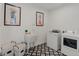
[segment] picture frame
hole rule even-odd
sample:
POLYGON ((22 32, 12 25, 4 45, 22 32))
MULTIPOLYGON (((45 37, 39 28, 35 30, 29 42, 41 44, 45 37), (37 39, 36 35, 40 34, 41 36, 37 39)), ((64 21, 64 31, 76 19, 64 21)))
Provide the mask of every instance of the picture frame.
POLYGON ((36 12, 36 26, 44 26, 44 13, 42 12, 36 12))
POLYGON ((4 6, 4 26, 20 26, 21 24, 21 7, 17 7, 17 6, 11 4, 5 3, 4 6))

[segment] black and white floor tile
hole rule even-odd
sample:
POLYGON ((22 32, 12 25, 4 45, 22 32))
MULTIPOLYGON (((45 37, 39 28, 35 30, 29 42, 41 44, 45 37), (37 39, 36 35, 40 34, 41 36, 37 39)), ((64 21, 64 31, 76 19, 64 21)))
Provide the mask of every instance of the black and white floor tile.
POLYGON ((60 50, 56 51, 55 50, 48 47, 47 47, 46 43, 43 44, 39 45, 35 47, 29 49, 29 53, 27 55, 27 49, 25 55, 26 56, 65 56, 63 53, 62 54, 60 50))

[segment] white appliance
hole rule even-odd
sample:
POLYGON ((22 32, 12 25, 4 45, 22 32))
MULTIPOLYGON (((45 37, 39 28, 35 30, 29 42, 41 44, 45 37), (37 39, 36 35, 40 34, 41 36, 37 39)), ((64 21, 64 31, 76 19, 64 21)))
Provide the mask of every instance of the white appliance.
POLYGON ((2 54, 2 48, 0 46, 0 57, 2 54))
POLYGON ((61 33, 58 31, 50 31, 49 33, 48 31, 47 38, 47 46, 57 51, 59 49, 61 49, 61 33))
POLYGON ((65 34, 62 34, 61 49, 61 52, 66 55, 71 56, 75 56, 79 55, 79 42, 78 44, 79 40, 79 35, 73 34, 63 33, 65 34))

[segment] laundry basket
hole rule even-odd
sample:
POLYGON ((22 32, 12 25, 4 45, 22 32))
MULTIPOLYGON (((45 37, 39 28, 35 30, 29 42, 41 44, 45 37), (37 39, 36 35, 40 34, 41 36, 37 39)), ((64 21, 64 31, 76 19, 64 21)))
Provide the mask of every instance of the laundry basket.
POLYGON ((7 43, 7 44, 2 45, 2 55, 5 56, 13 56, 13 51, 14 53, 13 49, 13 45, 12 47, 11 43, 7 43))
POLYGON ((18 43, 20 44, 16 44, 14 47, 14 50, 15 56, 23 56, 25 54, 25 50, 26 48, 25 43, 18 43))

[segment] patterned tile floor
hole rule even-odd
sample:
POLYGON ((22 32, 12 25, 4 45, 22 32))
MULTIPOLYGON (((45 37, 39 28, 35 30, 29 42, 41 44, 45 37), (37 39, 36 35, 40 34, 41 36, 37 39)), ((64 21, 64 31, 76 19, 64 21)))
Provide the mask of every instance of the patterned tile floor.
MULTIPOLYGON (((55 50, 48 47, 47 47, 46 43, 39 45, 33 48, 31 48, 29 49, 29 53, 27 54, 26 52, 24 56, 65 56, 63 53, 62 54, 60 50, 56 51, 55 50)), ((27 50, 26 51, 27 53, 27 50)))

